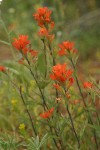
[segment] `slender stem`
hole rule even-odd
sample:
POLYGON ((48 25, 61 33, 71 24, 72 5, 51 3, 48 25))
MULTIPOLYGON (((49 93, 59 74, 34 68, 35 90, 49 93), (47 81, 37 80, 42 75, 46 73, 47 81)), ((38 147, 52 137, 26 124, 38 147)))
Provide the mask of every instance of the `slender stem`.
MULTIPOLYGON (((49 42, 48 40, 48 45, 50 52, 53 62, 53 66, 57 65, 56 64, 56 62, 53 55, 50 43, 49 42)), ((61 146, 62 150, 64 150, 64 148, 61 140, 59 140, 59 142, 61 146)), ((59 97, 57 89, 56 90, 56 97, 58 98, 59 97)), ((55 130, 55 134, 58 136, 56 129, 53 130, 55 130)), ((57 109, 57 114, 59 111, 57 107, 57 109)), ((55 83, 56 83, 56 82, 55 81, 55 83)), ((57 102, 58 104, 58 101, 57 102)))
MULTIPOLYGON (((72 117, 69 109, 68 104, 67 104, 66 108, 70 119, 72 128, 75 136, 77 140, 78 146, 79 149, 80 147, 80 142, 77 134, 75 129, 72 117)), ((65 95, 66 93, 66 89, 64 87, 65 95)))
POLYGON ((56 64, 52 51, 50 43, 48 43, 48 46, 50 51, 51 57, 52 55, 53 65, 55 65, 56 64))
MULTIPOLYGON (((60 150, 60 149, 54 137, 53 140, 57 149, 60 150)), ((51 127, 49 125, 51 133, 53 133, 53 131, 51 127)))
MULTIPOLYGON (((59 139, 60 147, 61 145, 62 150, 65 150, 63 144, 61 140, 59 139)), ((58 138, 60 137, 59 136, 56 129, 54 128, 55 133, 58 138)))
MULTIPOLYGON (((78 88, 83 101, 84 105, 87 109, 85 110, 89 113, 88 114, 89 121, 93 126, 94 124, 91 117, 86 103, 81 89, 78 79, 76 74, 75 73, 75 77, 78 88)), ((98 150, 99 146, 98 148, 98 144, 95 130, 94 128, 93 132, 96 146, 96 149, 98 150)), ((71 57, 70 60, 75 71, 76 71, 76 66, 75 66, 73 61, 71 57)))
POLYGON ((41 89, 39 84, 34 74, 30 68, 30 71, 32 75, 33 76, 36 83, 38 87, 41 94, 43 100, 43 104, 44 110, 48 109, 48 107, 45 101, 45 99, 41 89))
POLYGON ((45 71, 45 79, 47 75, 47 59, 46 50, 45 39, 42 39, 44 46, 43 50, 44 52, 45 66, 46 64, 45 71))
POLYGON ((17 86, 10 78, 8 74, 6 73, 4 74, 8 76, 7 77, 11 80, 10 81, 14 87, 16 89, 17 89, 18 92, 22 100, 25 107, 30 120, 32 127, 33 130, 35 134, 36 137, 37 135, 37 133, 34 126, 31 116, 29 110, 28 110, 23 96, 22 91, 22 87, 20 85, 20 88, 18 87, 17 86))
MULTIPOLYGON (((50 43, 48 43, 48 45, 50 52, 53 62, 53 66, 57 65, 56 64, 56 62, 53 55, 50 43)), ((56 97, 58 98, 59 97, 57 89, 56 90, 56 97)), ((55 81, 55 83, 56 83, 56 82, 55 81)), ((58 102, 57 101, 57 103, 58 103, 58 102)), ((57 111, 58 113, 58 110, 57 111)))
POLYGON ((78 144, 78 148, 80 148, 80 142, 75 129, 72 117, 70 112, 69 109, 68 104, 67 106, 67 110, 71 123, 73 131, 77 140, 78 144))
POLYGON ((25 107, 30 120, 32 127, 33 130, 35 134, 36 137, 37 135, 37 133, 35 128, 33 122, 31 115, 28 109, 27 108, 24 98, 22 92, 22 87, 20 85, 20 95, 22 100, 25 107))
POLYGON ((48 107, 45 100, 43 93, 37 80, 30 66, 30 63, 27 57, 26 56, 27 63, 28 61, 29 68, 28 69, 30 70, 31 74, 33 77, 36 83, 41 94, 41 95, 43 102, 43 107, 46 112, 46 109, 48 109, 48 107))
MULTIPOLYGON (((48 109, 48 107, 45 101, 45 99, 39 84, 34 74, 31 69, 30 64, 30 63, 27 57, 26 58, 26 59, 29 65, 29 69, 34 79, 35 80, 41 94, 43 101, 43 107, 46 112, 46 109, 48 109)), ((54 137, 53 140, 58 150, 59 150, 59 146, 58 146, 56 141, 54 137)), ((52 128, 49 126, 52 133, 53 133, 52 128)))

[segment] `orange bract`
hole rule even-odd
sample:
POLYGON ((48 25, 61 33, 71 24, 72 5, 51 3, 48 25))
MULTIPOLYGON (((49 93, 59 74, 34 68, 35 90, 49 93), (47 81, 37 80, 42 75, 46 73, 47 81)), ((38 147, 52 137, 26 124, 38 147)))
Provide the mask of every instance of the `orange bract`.
POLYGON ((72 42, 67 41, 63 42, 60 44, 59 45, 60 50, 59 50, 58 54, 61 56, 65 55, 67 51, 72 51, 74 47, 74 43, 72 42))
POLYGON ((40 117, 45 118, 45 119, 50 117, 53 113, 54 112, 54 108, 52 108, 48 111, 47 111, 42 114, 40 114, 40 117))
POLYGON ((87 89, 88 88, 92 88, 93 84, 92 83, 87 81, 88 82, 84 82, 83 85, 83 87, 87 89))
POLYGON ((71 86, 73 84, 74 80, 74 78, 72 77, 70 78, 69 79, 69 86, 71 86))
POLYGON ((53 84, 53 85, 56 89, 60 90, 60 85, 58 84, 53 84))
POLYGON ((66 68, 66 64, 65 63, 63 64, 59 64, 55 66, 53 66, 52 72, 54 73, 50 75, 50 78, 54 80, 58 80, 56 81, 63 83, 68 79, 69 79, 73 72, 73 70, 69 69, 68 71, 66 68))
POLYGON ((41 36, 46 36, 47 38, 48 34, 49 34, 47 29, 45 28, 41 28, 39 32, 37 33, 41 36))
POLYGON ((39 26, 42 27, 47 23, 47 24, 51 23, 51 12, 52 14, 51 10, 50 10, 46 7, 42 7, 44 8, 39 8, 35 14, 33 14, 33 15, 35 19, 38 23, 39 26))
POLYGON ((6 69, 4 66, 0 66, 0 71, 4 72, 6 69))
POLYGON ((37 56, 38 52, 38 51, 33 50, 29 50, 30 53, 32 57, 33 57, 37 56))
POLYGON ((25 47, 31 42, 28 40, 28 36, 26 35, 21 35, 17 38, 14 38, 14 42, 12 43, 15 48, 24 52, 25 54, 27 52, 27 48, 25 47))

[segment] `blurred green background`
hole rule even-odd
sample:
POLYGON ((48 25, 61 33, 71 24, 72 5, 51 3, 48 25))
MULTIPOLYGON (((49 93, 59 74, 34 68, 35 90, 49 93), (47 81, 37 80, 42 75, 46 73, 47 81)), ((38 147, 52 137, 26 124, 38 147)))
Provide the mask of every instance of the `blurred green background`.
MULTIPOLYGON (((31 40, 34 47, 38 47, 38 37, 37 35, 38 27, 32 15, 36 10, 38 8, 43 6, 47 6, 53 11, 52 15, 53 19, 55 22, 55 26, 56 42, 59 43, 63 41, 64 40, 71 40, 75 42, 76 44, 76 48, 80 51, 81 55, 81 60, 87 60, 88 58, 92 60, 99 59, 100 59, 100 0, 2 0, 0 7, 0 17, 4 22, 7 28, 9 36, 11 41, 13 37, 14 37, 20 34, 28 34, 31 40)), ((9 48, 10 47, 5 44, 2 45, 2 42, 0 42, 0 55, 1 53, 0 59, 3 60, 7 58, 11 57, 11 54, 9 52, 9 48)), ((0 27, 0 40, 7 41, 9 41, 7 34, 4 29, 4 28, 1 22, 0 27)))

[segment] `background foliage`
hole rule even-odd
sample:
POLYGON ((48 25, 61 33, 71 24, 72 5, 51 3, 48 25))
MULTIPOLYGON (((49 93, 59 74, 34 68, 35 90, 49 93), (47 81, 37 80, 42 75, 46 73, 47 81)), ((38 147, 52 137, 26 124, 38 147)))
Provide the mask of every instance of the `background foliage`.
MULTIPOLYGON (((43 6, 48 6, 53 12, 52 16, 55 21, 56 24, 55 31, 57 39, 57 42, 61 42, 61 40, 71 39, 75 42, 77 47, 81 53, 81 58, 85 58, 86 59, 89 57, 93 57, 96 53, 93 52, 99 51, 100 44, 99 39, 100 41, 100 32, 99 28, 100 24, 100 1, 98 0, 84 0, 86 1, 80 0, 48 0, 50 1, 44 0, 30 0, 26 1, 22 0, 16 0, 18 1, 13 0, 7 1, 9 0, 3 0, 1 6, 1 16, 4 21, 6 25, 6 26, 11 33, 10 34, 11 38, 16 35, 18 35, 22 33, 27 34, 29 35, 31 40, 34 44, 36 46, 38 46, 37 40, 37 36, 36 34, 38 29, 35 22, 34 21, 32 15, 38 7, 43 6)), ((7 40, 7 36, 4 33, 2 25, 0 25, 0 40, 7 40)))
MULTIPOLYGON (((17 63, 12 61, 13 57, 13 52, 15 56, 15 53, 12 47, 7 43, 12 42, 13 37, 17 37, 20 34, 28 34, 34 49, 40 49, 41 43, 37 34, 38 28, 37 24, 34 20, 32 15, 36 10, 38 8, 44 6, 48 6, 52 11, 52 17, 55 22, 55 27, 54 31, 56 35, 56 45, 64 40, 71 40, 75 42, 77 48, 80 52, 80 57, 78 65, 78 69, 80 72, 80 79, 83 79, 83 70, 86 74, 90 74, 95 76, 97 82, 98 82, 99 74, 100 47, 100 32, 99 28, 100 24, 100 0, 40 0, 9 0, 3 0, 0 6, 0 64, 2 62, 10 68, 12 72, 11 77, 13 79, 19 84, 23 83, 24 86, 22 90, 26 92, 28 88, 31 90, 36 88, 34 81, 24 67, 21 66, 17 63), (80 64, 84 61, 82 60, 86 60, 82 66, 80 64), (28 79, 30 80, 28 84, 28 79)), ((9 79, 7 79, 0 73, 0 78, 3 78, 0 81, 0 141, 0 148, 5 148, 5 150, 12 146, 12 150, 17 149, 21 146, 21 147, 25 148, 28 144, 30 145, 29 149, 31 150, 34 147, 38 147, 41 143, 45 143, 44 138, 49 135, 44 135, 39 142, 38 136, 36 139, 31 139, 26 143, 23 142, 31 136, 32 136, 31 126, 28 121, 28 117, 25 112, 25 109, 18 95, 10 84, 9 79), (11 136, 6 136, 9 134, 11 136)), ((35 106, 40 101, 36 95, 32 97, 38 101, 33 101, 31 102, 29 98, 26 106, 32 110, 30 111, 38 116, 41 111, 41 107, 37 107, 34 111, 32 106, 35 106)), ((41 63, 41 59, 40 57, 39 71, 43 74, 43 66, 41 63)), ((88 123, 86 119, 82 133, 82 137, 88 123)), ((17 61, 17 54, 15 59, 17 61)))

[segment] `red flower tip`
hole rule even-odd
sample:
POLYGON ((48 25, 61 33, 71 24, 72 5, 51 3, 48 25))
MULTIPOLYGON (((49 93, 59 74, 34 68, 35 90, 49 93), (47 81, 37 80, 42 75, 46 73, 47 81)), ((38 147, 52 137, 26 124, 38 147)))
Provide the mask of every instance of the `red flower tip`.
POLYGON ((70 78, 69 79, 69 85, 71 86, 74 82, 74 78, 72 77, 70 78))
POLYGON ((41 28, 39 32, 38 31, 39 36, 46 36, 47 38, 48 34, 48 30, 45 28, 41 28))
POLYGON ((54 87, 58 90, 60 90, 60 85, 58 84, 53 84, 54 87))
POLYGON ((90 82, 87 81, 83 83, 83 86, 85 89, 92 88, 93 84, 90 82))
POLYGON ((51 13, 53 12, 46 7, 41 7, 43 8, 39 8, 35 14, 33 14, 33 16, 38 23, 39 26, 42 27, 46 24, 45 23, 47 24, 51 23, 51 13))
POLYGON ((31 50, 29 51, 32 57, 33 57, 37 56, 38 52, 39 51, 31 50))
POLYGON ((53 113, 54 112, 54 108, 51 108, 51 109, 41 114, 40 113, 40 117, 45 119, 50 117, 53 113))
POLYGON ((26 35, 19 35, 19 37, 17 38, 12 39, 14 40, 12 44, 15 48, 19 50, 25 52, 23 53, 27 52, 27 48, 25 47, 31 42, 28 40, 28 36, 26 35))
POLYGON ((59 64, 55 66, 53 66, 52 70, 52 74, 50 74, 50 78, 53 80, 55 80, 59 82, 63 83, 70 78, 73 72, 73 70, 69 69, 68 71, 66 68, 66 64, 65 63, 63 64, 59 64))
POLYGON ((72 50, 74 46, 74 43, 69 41, 64 41, 66 42, 61 42, 63 43, 59 44, 59 48, 68 50, 72 50))
POLYGON ((58 54, 61 56, 65 55, 66 53, 65 49, 62 49, 58 51, 58 54))
POLYGON ((68 54, 66 53, 72 51, 74 53, 76 53, 78 51, 74 49, 73 51, 74 46, 74 43, 69 41, 65 41, 60 44, 59 45, 60 50, 58 52, 59 55, 62 56, 68 54))
POLYGON ((52 29, 54 28, 55 24, 54 22, 50 22, 52 23, 50 24, 52 29))
POLYGON ((6 71, 6 68, 4 66, 0 66, 0 71, 2 72, 6 71))

